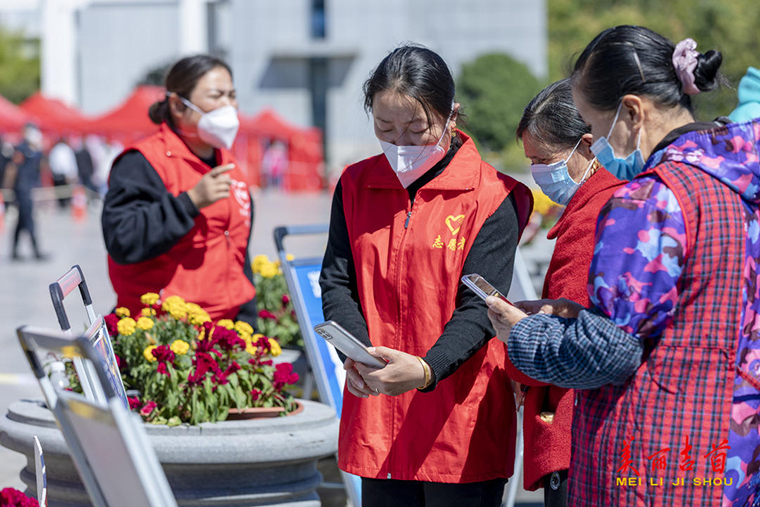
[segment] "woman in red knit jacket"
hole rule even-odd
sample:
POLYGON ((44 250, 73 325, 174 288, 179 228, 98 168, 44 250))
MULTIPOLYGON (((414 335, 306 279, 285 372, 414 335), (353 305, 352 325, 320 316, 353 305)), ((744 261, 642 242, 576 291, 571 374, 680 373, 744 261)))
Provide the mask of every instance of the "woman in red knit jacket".
MULTIPOLYGON (((589 126, 582 120, 573 102, 569 78, 550 85, 538 94, 525 109, 517 130, 517 137, 522 140, 526 157, 532 161, 531 171, 536 182, 544 193, 555 202, 566 207, 558 222, 548 233, 548 239, 556 239, 555 247, 544 282, 542 297, 552 299, 566 298, 586 306, 589 302, 586 285, 594 247, 594 238, 597 216, 614 191, 624 184, 600 165, 590 150, 593 141, 589 126)), ((572 390, 540 383, 527 377, 512 367, 509 374, 525 386, 523 430, 525 446, 524 469, 525 489, 532 490, 544 487, 546 507, 567 506, 567 471, 569 467, 573 400, 572 390)))

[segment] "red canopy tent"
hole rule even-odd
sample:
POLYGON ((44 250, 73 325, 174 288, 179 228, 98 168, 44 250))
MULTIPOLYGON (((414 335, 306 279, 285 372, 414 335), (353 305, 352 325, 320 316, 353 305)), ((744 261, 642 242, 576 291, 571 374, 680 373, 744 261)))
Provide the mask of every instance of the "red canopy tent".
POLYGON ((266 109, 252 117, 240 115, 241 126, 236 143, 235 152, 239 159, 246 160, 251 184, 262 186, 261 171, 262 162, 266 148, 274 140, 282 141, 288 145, 288 164, 282 183, 283 189, 289 191, 316 191, 323 187, 323 156, 321 131, 316 128, 300 128, 287 123, 272 110, 266 109))
POLYGON ((24 111, 0 95, 0 131, 5 132, 19 132, 24 126, 28 122, 32 120, 32 117, 24 111))
POLYGON ((20 104, 20 109, 29 115, 38 125, 43 132, 55 135, 76 134, 86 133, 90 120, 77 110, 68 106, 59 100, 46 97, 39 92, 36 92, 20 104))
POLYGON ((91 121, 89 128, 91 133, 103 135, 113 138, 118 138, 124 145, 133 141, 151 134, 157 130, 158 126, 151 121, 148 116, 148 110, 153 103, 162 99, 166 95, 163 87, 146 85, 137 87, 129 97, 118 107, 91 121))

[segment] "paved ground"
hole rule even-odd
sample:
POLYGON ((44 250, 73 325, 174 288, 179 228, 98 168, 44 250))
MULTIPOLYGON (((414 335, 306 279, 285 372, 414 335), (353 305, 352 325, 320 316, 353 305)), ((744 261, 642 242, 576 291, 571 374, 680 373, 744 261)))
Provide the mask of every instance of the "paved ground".
MULTIPOLYGON (((15 333, 16 327, 28 324, 52 328, 58 327, 48 292, 48 285, 75 264, 79 264, 84 271, 94 303, 96 313, 108 313, 114 305, 115 299, 107 274, 106 256, 100 232, 99 211, 93 206, 85 220, 77 222, 66 212, 61 212, 49 206, 41 206, 36 215, 39 238, 43 250, 52 256, 47 262, 11 262, 9 258, 11 226, 16 221, 10 212, 6 218, 5 228, 0 231, 0 376, 0 414, 4 414, 11 403, 20 398, 41 396, 19 347, 15 333)), ((256 209, 254 236, 251 246, 252 255, 262 254, 276 255, 271 231, 277 225, 328 223, 330 198, 327 194, 291 196, 267 193, 255 197, 256 209)), ((24 489, 17 475, 26 460, 22 456, 0 447, 0 488, 8 486, 24 489)), ((302 239, 288 247, 295 253, 313 253, 323 248, 323 238, 302 239)), ((71 296, 72 303, 66 305, 73 322, 84 322, 85 318, 80 301, 71 296)), ((540 505, 542 496, 521 492, 518 496, 519 506, 540 505)), ((28 245, 22 242, 22 252, 29 257, 28 245)))

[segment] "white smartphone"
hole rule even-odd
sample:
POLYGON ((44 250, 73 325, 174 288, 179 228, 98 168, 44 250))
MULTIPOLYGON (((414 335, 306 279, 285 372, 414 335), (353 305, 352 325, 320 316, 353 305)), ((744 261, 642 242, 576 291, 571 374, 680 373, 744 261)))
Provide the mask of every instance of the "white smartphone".
POLYGON ((345 355, 355 361, 371 367, 379 368, 383 368, 387 363, 373 356, 367 351, 367 347, 340 325, 333 321, 328 321, 314 327, 315 332, 326 340, 345 355))
POLYGON ((495 288, 481 276, 477 274, 470 274, 462 277, 461 279, 462 283, 473 291, 484 300, 490 296, 494 296, 500 298, 509 304, 513 304, 495 288))

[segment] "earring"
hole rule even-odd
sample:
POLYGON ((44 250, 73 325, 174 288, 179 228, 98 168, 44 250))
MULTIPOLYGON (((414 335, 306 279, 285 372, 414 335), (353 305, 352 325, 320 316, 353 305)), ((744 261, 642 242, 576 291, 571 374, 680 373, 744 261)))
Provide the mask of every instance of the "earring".
POLYGON ((457 133, 456 132, 456 127, 454 126, 452 126, 451 131, 451 135, 452 139, 456 137, 457 133))

